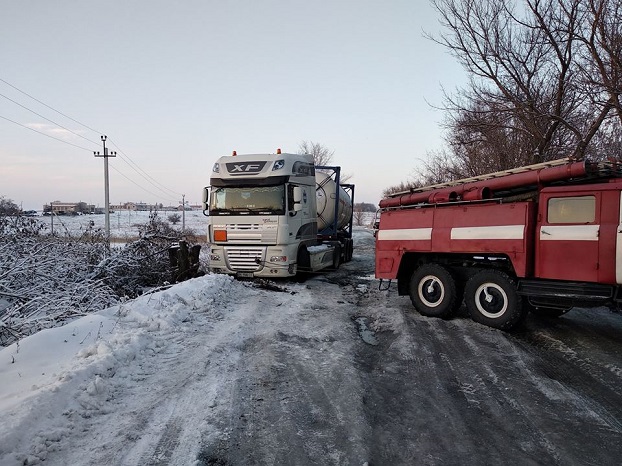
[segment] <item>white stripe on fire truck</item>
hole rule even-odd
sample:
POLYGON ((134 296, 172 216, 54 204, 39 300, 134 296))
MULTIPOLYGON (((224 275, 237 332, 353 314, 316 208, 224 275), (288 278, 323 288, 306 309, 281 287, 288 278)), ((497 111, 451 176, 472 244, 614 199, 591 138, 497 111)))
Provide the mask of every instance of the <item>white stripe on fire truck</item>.
POLYGON ((432 228, 415 228, 413 229, 400 229, 378 230, 377 236, 378 240, 431 240, 432 228))
POLYGON ((600 225, 558 225, 554 226, 542 226, 540 229, 540 241, 562 241, 566 240, 579 241, 598 241, 598 238, 600 225))
POLYGON ((504 225, 502 226, 465 227, 452 228, 451 233, 451 240, 484 239, 497 239, 501 240, 514 239, 524 239, 524 225, 504 225))

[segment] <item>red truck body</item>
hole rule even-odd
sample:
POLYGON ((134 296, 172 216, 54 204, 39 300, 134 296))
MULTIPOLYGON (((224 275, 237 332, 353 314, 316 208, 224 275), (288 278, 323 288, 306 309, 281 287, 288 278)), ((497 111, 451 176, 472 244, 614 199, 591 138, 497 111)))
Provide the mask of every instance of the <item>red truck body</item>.
POLYGON ((617 308, 620 302, 619 286, 622 282, 622 211, 621 207, 622 175, 618 162, 574 162, 562 160, 400 193, 382 201, 379 227, 376 237, 376 277, 382 280, 397 280, 399 294, 409 294, 416 309, 424 315, 443 317, 451 315, 464 300, 474 320, 497 328, 508 329, 518 324, 529 310, 557 316, 576 305, 606 305, 617 308))

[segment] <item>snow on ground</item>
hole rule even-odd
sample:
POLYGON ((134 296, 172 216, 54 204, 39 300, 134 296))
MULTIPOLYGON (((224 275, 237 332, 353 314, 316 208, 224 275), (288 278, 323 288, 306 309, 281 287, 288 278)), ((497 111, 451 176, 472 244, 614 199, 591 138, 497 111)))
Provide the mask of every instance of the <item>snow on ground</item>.
MULTIPOLYGON (((204 330, 222 318, 221 308, 226 301, 226 293, 232 286, 231 278, 220 275, 210 275, 176 285, 168 290, 160 291, 79 319, 65 326, 42 331, 0 351, 0 415, 2 422, 0 429, 0 464, 35 464, 47 458, 50 452, 65 450, 67 434, 87 428, 83 423, 96 414, 106 414, 117 408, 112 401, 116 394, 135 390, 142 383, 141 368, 156 355, 169 351, 183 340, 183 334, 204 330)), ((173 380, 176 375, 172 367, 170 376, 173 380)))
MULTIPOLYGON (((319 413, 326 409, 312 401, 329 391, 336 416, 333 425, 335 439, 349 430, 359 448, 347 454, 333 444, 331 452, 312 453, 321 445, 332 445, 325 433, 306 428, 292 433, 292 442, 302 438, 313 456, 336 458, 341 465, 345 454, 357 456, 364 451, 361 426, 353 417, 360 416, 360 387, 352 392, 352 383, 340 384, 340 379, 357 380, 352 368, 356 328, 351 319, 352 304, 343 299, 339 285, 315 279, 308 283, 281 282, 282 292, 260 288, 256 282, 241 282, 224 275, 212 274, 193 279, 78 319, 62 327, 45 330, 0 350, 0 465, 44 464, 49 465, 148 464, 195 465, 216 464, 210 458, 218 456, 218 446, 232 436, 231 418, 237 410, 248 425, 275 422, 267 416, 252 418, 257 406, 244 406, 256 399, 239 393, 252 392, 258 378, 263 385, 272 379, 271 371, 282 371, 286 360, 294 364, 299 384, 278 400, 282 409, 300 409, 297 404, 302 400, 319 413)), ((372 232, 357 228, 356 235, 373 245, 372 232)), ((338 272, 348 275, 347 266, 372 259, 355 254, 354 260, 338 272)))
POLYGON ((604 309, 576 309, 554 322, 529 315, 524 328, 509 335, 474 323, 464 312, 449 320, 429 319, 414 313, 407 297, 396 296, 396 290, 381 290, 373 280, 373 236, 370 230, 355 229, 355 253, 352 261, 329 273, 319 274, 302 283, 279 282, 282 288, 269 290, 220 275, 210 275, 184 282, 24 339, 0 352, 0 465, 134 465, 353 464, 615 464, 621 453, 622 413, 619 391, 622 324, 618 316, 604 309))

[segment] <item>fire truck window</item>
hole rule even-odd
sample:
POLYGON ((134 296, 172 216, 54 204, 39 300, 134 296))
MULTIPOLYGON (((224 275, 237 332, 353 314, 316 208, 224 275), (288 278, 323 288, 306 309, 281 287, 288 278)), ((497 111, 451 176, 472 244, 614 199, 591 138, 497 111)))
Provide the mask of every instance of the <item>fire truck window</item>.
POLYGON ((596 204, 594 196, 583 196, 579 197, 550 198, 548 202, 548 212, 547 223, 578 224, 594 223, 595 219, 595 208, 596 204))

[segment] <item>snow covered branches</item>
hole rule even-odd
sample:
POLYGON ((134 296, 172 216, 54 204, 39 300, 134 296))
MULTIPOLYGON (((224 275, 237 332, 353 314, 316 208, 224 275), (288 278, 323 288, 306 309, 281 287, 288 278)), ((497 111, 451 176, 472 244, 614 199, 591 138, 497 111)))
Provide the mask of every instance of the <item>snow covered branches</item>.
POLYGON ((172 242, 179 240, 180 233, 153 216, 148 224, 139 227, 140 239, 121 247, 110 247, 99 230, 87 230, 76 236, 69 235, 59 236, 45 234, 45 227, 37 220, 19 216, 0 216, 0 346, 5 346, 42 329, 61 325, 77 317, 103 309, 125 298, 133 298, 143 293, 146 288, 159 286, 171 280, 172 275, 167 252, 172 242))

